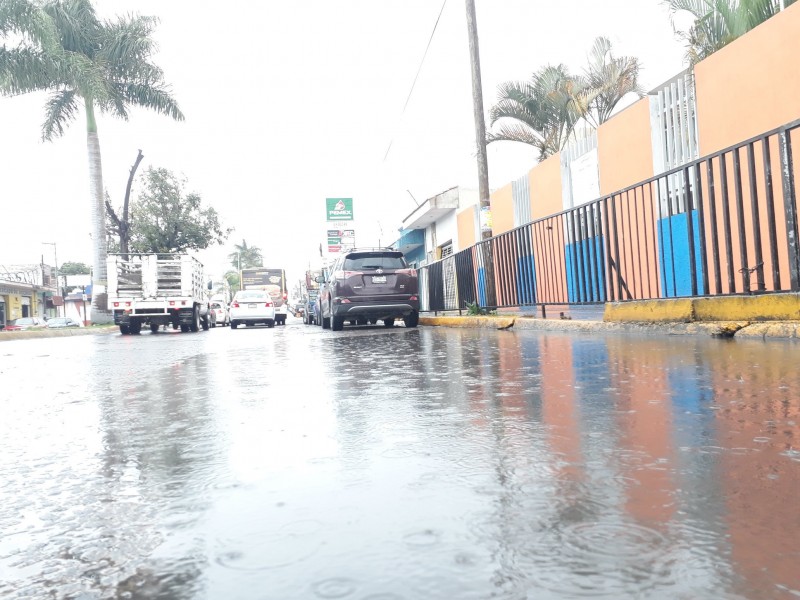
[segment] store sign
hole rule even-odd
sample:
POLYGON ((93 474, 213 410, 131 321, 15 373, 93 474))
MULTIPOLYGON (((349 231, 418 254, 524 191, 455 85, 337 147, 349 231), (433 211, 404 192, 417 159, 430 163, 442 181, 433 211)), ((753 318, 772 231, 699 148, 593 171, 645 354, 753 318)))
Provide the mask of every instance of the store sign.
POLYGON ((353 221, 353 198, 326 198, 326 219, 328 222, 335 221, 353 221))

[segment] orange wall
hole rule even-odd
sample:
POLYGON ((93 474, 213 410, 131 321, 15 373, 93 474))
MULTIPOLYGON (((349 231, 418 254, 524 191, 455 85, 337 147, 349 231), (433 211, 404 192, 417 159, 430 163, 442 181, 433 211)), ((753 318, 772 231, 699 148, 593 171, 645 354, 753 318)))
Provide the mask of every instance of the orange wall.
POLYGON ((512 189, 512 183, 508 184, 496 190, 490 195, 490 199, 492 222, 492 234, 497 235, 514 228, 513 198, 512 189))
POLYGON ((456 251, 464 250, 475 244, 477 240, 475 229, 475 211, 478 209, 474 206, 470 206, 457 214, 457 220, 458 242, 456 251))
POLYGON ((607 195, 645 180, 653 176, 653 159, 650 122, 650 99, 645 97, 612 118, 598 128, 598 158, 600 178, 600 191, 602 195, 607 195))
POLYGON ((529 181, 531 201, 531 215, 534 220, 548 216, 563 211, 560 156, 560 152, 537 165, 529 172, 529 181))
POLYGON ((800 3, 796 3, 731 44, 710 56, 695 67, 698 119, 698 134, 701 157, 787 123, 800 117, 800 72, 797 59, 800 54, 800 3))

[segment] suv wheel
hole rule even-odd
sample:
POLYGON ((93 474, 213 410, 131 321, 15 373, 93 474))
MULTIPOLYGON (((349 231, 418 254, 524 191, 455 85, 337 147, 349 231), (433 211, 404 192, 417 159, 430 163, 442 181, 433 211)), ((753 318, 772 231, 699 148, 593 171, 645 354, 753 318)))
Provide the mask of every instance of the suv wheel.
POLYGON ((332 331, 342 331, 344 324, 344 319, 345 318, 341 317, 331 316, 332 331))
POLYGON ((418 326, 419 318, 419 314, 417 311, 413 311, 413 312, 403 318, 404 323, 407 328, 414 328, 418 326))
MULTIPOLYGON (((331 326, 331 317, 325 317, 323 312, 323 314, 321 314, 321 325, 323 329, 329 329, 331 326)), ((332 315, 332 310, 331 313, 332 315)))

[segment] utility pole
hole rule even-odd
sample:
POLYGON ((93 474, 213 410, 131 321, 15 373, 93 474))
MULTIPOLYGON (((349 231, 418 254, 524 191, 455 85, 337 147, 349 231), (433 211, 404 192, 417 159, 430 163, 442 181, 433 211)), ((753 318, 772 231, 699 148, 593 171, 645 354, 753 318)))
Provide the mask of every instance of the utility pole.
POLYGON ((472 88, 478 168, 481 236, 483 240, 492 237, 492 232, 489 219, 490 201, 489 197, 488 166, 486 147, 486 133, 482 92, 477 26, 474 0, 466 0, 468 37, 471 63, 472 88))
MULTIPOLYGON (((52 245, 54 248, 55 272, 56 288, 56 295, 61 297, 62 304, 63 308, 63 316, 66 316, 66 308, 59 284, 59 273, 57 255, 57 242, 42 242, 42 244, 47 245, 52 245)), ((56 307, 56 316, 59 316, 59 311, 56 307)))

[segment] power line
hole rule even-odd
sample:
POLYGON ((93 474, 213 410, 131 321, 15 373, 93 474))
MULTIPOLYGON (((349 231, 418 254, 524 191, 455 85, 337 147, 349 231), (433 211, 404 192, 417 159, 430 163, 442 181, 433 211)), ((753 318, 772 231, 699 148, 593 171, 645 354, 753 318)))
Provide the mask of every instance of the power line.
MULTIPOLYGON (((411 97, 431 44, 447 1, 448 0, 444 0, 436 20, 431 34, 427 44, 422 58, 420 64, 413 81, 408 95, 405 102, 398 121, 402 119, 408 105, 411 97)), ((393 143, 394 137, 390 142, 384 157, 385 162, 393 143)))

